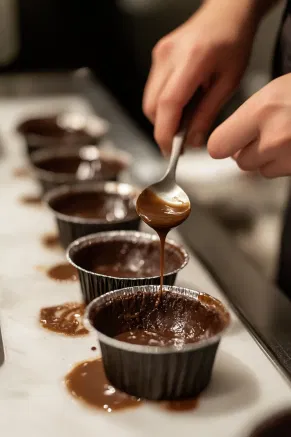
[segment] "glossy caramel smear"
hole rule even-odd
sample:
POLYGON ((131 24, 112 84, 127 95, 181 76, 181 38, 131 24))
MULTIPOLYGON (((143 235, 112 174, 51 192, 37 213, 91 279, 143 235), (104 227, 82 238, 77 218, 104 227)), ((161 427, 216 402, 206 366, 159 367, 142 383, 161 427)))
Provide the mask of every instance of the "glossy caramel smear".
POLYGON ((36 195, 23 195, 19 200, 21 203, 30 206, 36 206, 41 205, 42 201, 41 197, 36 195))
POLYGON ((71 395, 87 404, 96 408, 106 413, 110 413, 128 408, 138 407, 141 404, 140 399, 135 398, 117 390, 109 384, 104 372, 102 360, 100 358, 95 360, 82 362, 76 365, 71 372, 68 373, 65 378, 65 383, 68 390, 71 395))
POLYGON ((60 243, 58 235, 54 234, 46 234, 42 236, 41 241, 43 245, 47 248, 52 249, 59 247, 60 247, 60 243))
POLYGON ((47 276, 52 279, 58 281, 77 281, 78 277, 77 269, 68 263, 62 263, 54 266, 47 270, 47 276))
POLYGON ((50 307, 42 308, 40 314, 40 323, 45 329, 69 336, 82 336, 88 333, 87 329, 84 327, 82 319, 83 319, 85 307, 83 304, 77 303, 66 303, 66 304, 55 306, 50 307))

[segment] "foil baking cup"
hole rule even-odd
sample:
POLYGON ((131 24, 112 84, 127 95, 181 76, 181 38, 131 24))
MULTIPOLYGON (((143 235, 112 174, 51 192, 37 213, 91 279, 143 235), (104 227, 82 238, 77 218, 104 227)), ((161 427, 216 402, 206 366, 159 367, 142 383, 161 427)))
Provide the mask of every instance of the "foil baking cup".
POLYGON ((56 120, 59 116, 60 125, 65 124, 64 129, 64 134, 61 138, 58 135, 48 134, 46 126, 47 120, 53 118, 52 114, 42 117, 29 118, 19 123, 16 129, 24 138, 26 150, 29 157, 35 152, 44 148, 58 148, 64 146, 68 148, 86 146, 88 142, 92 145, 97 145, 107 133, 109 129, 109 123, 105 120, 95 115, 84 116, 83 114, 72 112, 63 112, 65 113, 55 114, 56 120), (84 130, 84 134, 80 134, 80 129, 84 130), (43 124, 45 129, 41 132, 43 124))
POLYGON ((61 147, 57 148, 45 148, 36 152, 31 155, 32 171, 35 177, 41 186, 43 193, 62 185, 69 185, 79 183, 85 183, 89 181, 93 181, 97 182, 104 181, 114 181, 118 180, 119 174, 129 168, 131 161, 131 156, 127 153, 116 148, 106 149, 106 147, 97 150, 95 146, 88 146, 76 148, 61 147), (82 162, 90 164, 90 157, 94 151, 94 149, 101 161, 111 161, 120 164, 120 170, 110 172, 105 176, 97 172, 92 178, 82 179, 78 179, 77 173, 56 172, 52 170, 48 170, 41 168, 43 164, 53 158, 66 158, 75 157, 80 158, 80 165, 82 162), (84 158, 88 155, 88 159, 84 158))
POLYGON ((132 230, 138 230, 140 223, 140 219, 135 210, 135 204, 139 191, 134 187, 128 184, 113 182, 97 183, 92 182, 88 183, 83 183, 79 184, 62 186, 50 191, 45 195, 44 200, 53 213, 55 217, 59 233, 60 242, 65 249, 75 240, 79 238, 93 233, 105 231, 125 229, 132 230), (132 213, 122 219, 117 219, 109 220, 97 218, 88 218, 72 216, 61 213, 55 207, 55 202, 68 194, 75 193, 93 192, 92 191, 99 193, 117 194, 122 199, 132 199, 132 213))
MULTIPOLYGON (((68 247, 67 254, 68 261, 78 270, 84 302, 87 304, 97 297, 116 289, 138 286, 160 284, 160 275, 147 277, 136 277, 132 278, 124 277, 115 277, 93 272, 81 266, 77 259, 82 250, 95 245, 115 242, 124 242, 122 243, 133 242, 136 246, 136 250, 138 250, 138 244, 146 245, 147 244, 152 245, 153 243, 157 245, 157 251, 159 251, 159 240, 158 236, 149 233, 132 231, 117 231, 113 232, 106 232, 95 234, 76 240, 68 247)), ((172 254, 177 258, 177 268, 164 274, 164 285, 174 285, 178 272, 182 270, 187 264, 189 260, 189 256, 183 247, 170 239, 167 239, 165 246, 165 259, 172 254)))
POLYGON ((184 298, 198 300, 211 307, 212 311, 219 313, 222 321, 222 330, 214 335, 196 342, 184 344, 181 348, 170 346, 162 347, 138 345, 123 342, 113 338, 118 334, 123 325, 119 320, 123 316, 125 311, 128 313, 140 310, 144 302, 143 295, 149 300, 153 294, 153 308, 159 292, 159 286, 138 286, 130 288, 113 291, 93 300, 87 308, 85 316, 86 326, 97 333, 101 349, 103 362, 106 375, 111 384, 118 389, 136 397, 152 400, 178 400, 196 398, 209 384, 216 355, 220 340, 230 322, 230 315, 221 302, 205 293, 178 287, 165 286, 163 293, 170 293, 179 300, 184 298), (123 304, 125 299, 135 301, 136 305, 123 304))

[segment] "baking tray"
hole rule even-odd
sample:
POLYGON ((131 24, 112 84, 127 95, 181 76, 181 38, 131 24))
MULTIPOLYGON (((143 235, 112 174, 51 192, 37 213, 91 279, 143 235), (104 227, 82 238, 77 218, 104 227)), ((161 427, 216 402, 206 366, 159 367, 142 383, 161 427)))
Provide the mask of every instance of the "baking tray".
MULTIPOLYGON (((49 94, 41 94, 41 76, 38 80, 38 92, 2 96, 0 103, 0 125, 3 139, 4 155, 0 162, 0 190, 1 214, 0 238, 1 244, 0 283, 0 317, 6 356, 5 362, 0 369, 0 422, 3 435, 10 436, 50 437, 54 435, 62 437, 76 437, 83 433, 87 437, 106 434, 115 437, 144 437, 149 435, 163 437, 189 436, 194 433, 202 437, 214 435, 224 437, 246 437, 254 424, 268 413, 289 403, 291 388, 259 347, 234 313, 232 327, 222 342, 215 365, 212 381, 208 389, 200 396, 197 408, 187 412, 168 412, 159 405, 147 403, 134 410, 126 410, 113 414, 106 414, 85 406, 72 398, 65 390, 63 378, 75 363, 98 356, 98 352, 90 349, 97 343, 94 334, 81 338, 70 338, 51 333, 41 328, 38 322, 39 311, 43 307, 82 299, 78 283, 57 283, 47 278, 42 269, 64 260, 64 254, 60 251, 52 251, 42 246, 40 239, 43 234, 55 230, 53 219, 45 207, 23 205, 19 200, 21 196, 36 193, 38 188, 33 179, 16 179, 12 170, 25 164, 24 148, 20 138, 14 131, 15 125, 23 114, 39 110, 68 108, 87 113, 93 111, 89 101, 72 87, 72 92, 63 95, 58 87, 49 94)), ((101 86, 90 83, 87 89, 93 88, 98 105, 107 111, 98 111, 112 124, 112 135, 117 145, 133 152, 136 160, 135 171, 127 176, 142 175, 146 166, 157 161, 155 151, 130 123, 127 118, 101 86), (136 149, 142 143, 142 155, 147 155, 145 159, 138 159, 136 149), (118 143, 118 130, 123 132, 118 143)), ((211 275, 196 256, 192 252, 190 263, 179 277, 178 284, 207 292, 225 301, 226 297, 211 275)), ((193 231, 193 227, 184 232, 185 241, 175 231, 172 237, 185 243, 193 231)), ((8 79, 12 89, 17 89, 17 77, 8 79)), ((146 175, 140 178, 141 183, 147 182, 146 175)), ((212 251, 216 245, 214 241, 208 249, 212 251)), ((75 78, 67 77, 67 83, 72 79, 73 85, 75 78)), ((217 242, 216 251, 220 250, 217 242)))

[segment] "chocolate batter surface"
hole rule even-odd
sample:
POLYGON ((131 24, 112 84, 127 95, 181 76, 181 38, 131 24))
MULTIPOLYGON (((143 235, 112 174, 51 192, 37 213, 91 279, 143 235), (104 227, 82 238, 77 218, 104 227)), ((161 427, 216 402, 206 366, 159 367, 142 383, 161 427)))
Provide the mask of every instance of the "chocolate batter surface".
MULTIPOLYGON (((80 158, 81 157, 77 156, 56 157, 52 157, 41 162, 37 164, 37 168, 44 170, 49 171, 60 174, 68 174, 75 175, 81 163, 85 161, 80 158)), ((124 166, 121 162, 112 160, 107 160, 100 158, 100 170, 97 175, 100 176, 100 179, 107 179, 111 177, 115 177, 119 172, 123 170, 124 166)))
POLYGON ((76 303, 66 303, 66 304, 55 306, 50 307, 42 308, 40 314, 40 322, 43 327, 51 331, 69 336, 82 336, 88 334, 87 329, 83 326, 82 319, 84 314, 85 308, 84 304, 76 303))
MULTIPOLYGON (((84 269, 109 276, 128 278, 138 278, 158 276, 160 275, 159 259, 160 255, 158 241, 151 241, 146 243, 141 240, 128 242, 114 241, 101 242, 97 244, 93 244, 80 250, 75 256, 74 261, 84 269)), ((165 274, 179 269, 184 260, 183 256, 177 249, 175 252, 171 246, 166 245, 165 256, 165 274)))
POLYGON ((117 194, 109 194, 94 192, 95 191, 89 192, 85 192, 68 194, 61 197, 54 201, 52 205, 55 210, 66 215, 70 216, 94 219, 100 219, 106 221, 122 220, 127 218, 136 217, 135 207, 132 199, 128 198, 122 198, 117 194))
MULTIPOLYGON (((58 140, 63 144, 88 144, 93 143, 95 139, 83 129, 72 129, 66 128, 60 125, 57 121, 57 116, 53 116, 49 117, 30 119, 23 122, 19 125, 18 130, 22 134, 27 136, 31 135, 35 135, 40 136, 46 138, 54 138, 58 140)), ((56 146, 56 144, 52 142, 51 146, 56 146)))
POLYGON ((100 359, 89 361, 87 361, 80 363, 74 367, 72 371, 65 376, 65 383, 67 388, 71 395, 87 404, 100 410, 106 413, 110 413, 128 408, 138 407, 141 403, 139 399, 135 398, 117 390, 109 384, 104 372, 102 360, 100 359))
MULTIPOLYGON (((192 342, 192 337, 190 333, 189 338, 183 333, 167 330, 162 329, 160 332, 150 331, 145 330, 141 329, 133 329, 133 330, 120 334, 115 337, 117 339, 128 343, 149 346, 165 347, 166 346, 175 346, 179 347, 188 342, 192 342)), ((198 337, 198 341, 200 338, 199 334, 197 334, 199 338, 198 337)))
POLYGON ((47 276, 52 279, 58 281, 77 281, 78 277, 77 269, 70 264, 68 263, 62 263, 54 266, 50 268, 47 272, 47 276))
POLYGON ((201 303, 197 300, 186 297, 178 296, 171 292, 163 293, 159 306, 156 306, 157 294, 148 292, 149 293, 137 293, 133 296, 128 296, 116 299, 105 307, 98 309, 92 317, 93 322, 96 329, 108 336, 113 337, 120 341, 134 344, 152 346, 173 346, 180 349, 186 344, 193 343, 209 338, 220 332, 224 327, 227 321, 219 311, 212 307, 201 303))

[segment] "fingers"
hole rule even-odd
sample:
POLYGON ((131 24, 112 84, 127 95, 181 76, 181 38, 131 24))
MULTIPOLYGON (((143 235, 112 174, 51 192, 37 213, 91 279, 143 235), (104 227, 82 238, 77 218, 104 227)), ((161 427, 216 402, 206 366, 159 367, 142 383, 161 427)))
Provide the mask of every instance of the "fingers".
POLYGON ((160 64, 154 63, 151 69, 145 88, 143 100, 143 110, 145 114, 152 123, 153 125, 155 122, 156 114, 158 99, 161 92, 171 73, 169 69, 160 64))
POLYGON ((156 110, 159 96, 171 72, 171 68, 170 55, 172 49, 172 45, 170 35, 169 35, 158 42, 154 48, 152 54, 152 65, 148 79, 145 87, 143 101, 143 110, 145 114, 150 120, 154 124, 155 120, 156 110))
POLYGON ((275 155, 276 151, 274 149, 266 147, 262 140, 257 139, 252 142, 239 152, 236 153, 233 157, 236 161, 238 165, 242 170, 251 171, 256 170, 267 164, 274 159, 275 159, 275 155))
POLYGON ((240 150, 244 148, 259 137, 259 129, 255 112, 256 108, 252 98, 247 101, 225 121, 217 128, 214 131, 211 135, 208 142, 208 149, 209 153, 213 158, 218 159, 226 158, 235 155, 240 150))
POLYGON ((289 147, 285 147, 280 150, 276 150, 276 148, 271 146, 261 139, 250 143, 247 147, 236 153, 233 157, 241 169, 247 171, 259 171, 261 175, 267 178, 273 178, 286 176, 290 176, 291 172, 291 151, 289 147))
POLYGON ((163 89, 159 98, 157 107, 155 123, 155 139, 163 150, 170 150, 173 137, 177 131, 184 106, 186 105, 197 89, 203 82, 205 72, 201 65, 191 62, 186 64, 172 73, 163 89))
POLYGON ((190 128, 186 143, 196 147, 204 145, 206 140, 206 136, 215 120, 216 117, 219 110, 228 99, 234 88, 231 82, 222 77, 212 82, 211 87, 207 91, 195 113, 190 128))
POLYGON ((274 178, 279 177, 290 176, 291 174, 291 151, 288 149, 274 160, 266 164, 259 169, 261 175, 267 178, 274 178))

